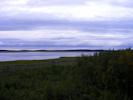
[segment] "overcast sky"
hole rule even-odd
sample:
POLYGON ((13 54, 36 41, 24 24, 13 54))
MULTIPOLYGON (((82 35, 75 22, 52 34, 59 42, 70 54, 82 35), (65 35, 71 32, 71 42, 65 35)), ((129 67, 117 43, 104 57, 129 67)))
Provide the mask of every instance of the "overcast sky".
POLYGON ((0 49, 108 49, 122 49, 126 48, 133 47, 133 0, 0 0, 0 49))

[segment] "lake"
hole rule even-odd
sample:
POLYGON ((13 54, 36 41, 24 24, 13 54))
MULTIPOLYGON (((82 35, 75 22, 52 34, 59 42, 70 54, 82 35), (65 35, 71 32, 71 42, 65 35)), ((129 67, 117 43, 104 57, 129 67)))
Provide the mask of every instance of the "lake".
POLYGON ((81 54, 90 55, 92 55, 96 52, 2 52, 4 53, 0 53, 0 62, 7 61, 23 60, 38 60, 51 59, 63 57, 74 57, 81 56, 81 54))

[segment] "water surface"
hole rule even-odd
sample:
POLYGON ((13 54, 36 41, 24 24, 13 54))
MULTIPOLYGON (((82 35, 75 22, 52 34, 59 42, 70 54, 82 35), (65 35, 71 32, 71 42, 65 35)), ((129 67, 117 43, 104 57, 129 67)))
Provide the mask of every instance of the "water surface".
POLYGON ((90 55, 92 55, 96 52, 9 52, 3 53, 5 52, 1 53, 0 54, 0 59, 1 63, 3 61, 8 61, 23 60, 36 60, 51 59, 63 57, 74 57, 81 56, 81 54, 90 55))

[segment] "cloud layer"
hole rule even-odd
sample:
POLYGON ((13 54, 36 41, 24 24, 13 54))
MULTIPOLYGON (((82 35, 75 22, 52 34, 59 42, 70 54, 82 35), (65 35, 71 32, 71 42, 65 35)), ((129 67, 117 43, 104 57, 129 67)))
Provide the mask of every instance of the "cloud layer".
POLYGON ((72 0, 74 1, 68 0, 51 0, 47 1, 43 0, 5 0, 0 0, 0 48, 28 48, 28 49, 47 48, 57 49, 64 48, 81 48, 94 49, 92 48, 98 49, 121 48, 127 48, 133 46, 133 22, 133 5, 132 7, 133 1, 131 0, 90 0, 72 0))

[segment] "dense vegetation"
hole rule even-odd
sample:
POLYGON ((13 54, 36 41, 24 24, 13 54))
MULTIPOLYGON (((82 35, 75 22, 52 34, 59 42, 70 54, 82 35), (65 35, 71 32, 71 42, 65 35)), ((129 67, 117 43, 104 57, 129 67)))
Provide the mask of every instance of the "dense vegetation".
POLYGON ((100 51, 99 53, 95 53, 94 56, 90 56, 82 55, 81 57, 77 57, 77 61, 75 64, 61 65, 59 64, 47 66, 48 65, 37 65, 33 67, 15 67, 11 68, 7 67, 4 67, 0 69, 0 100, 133 100, 133 52, 130 48, 125 50, 111 51, 100 51))

